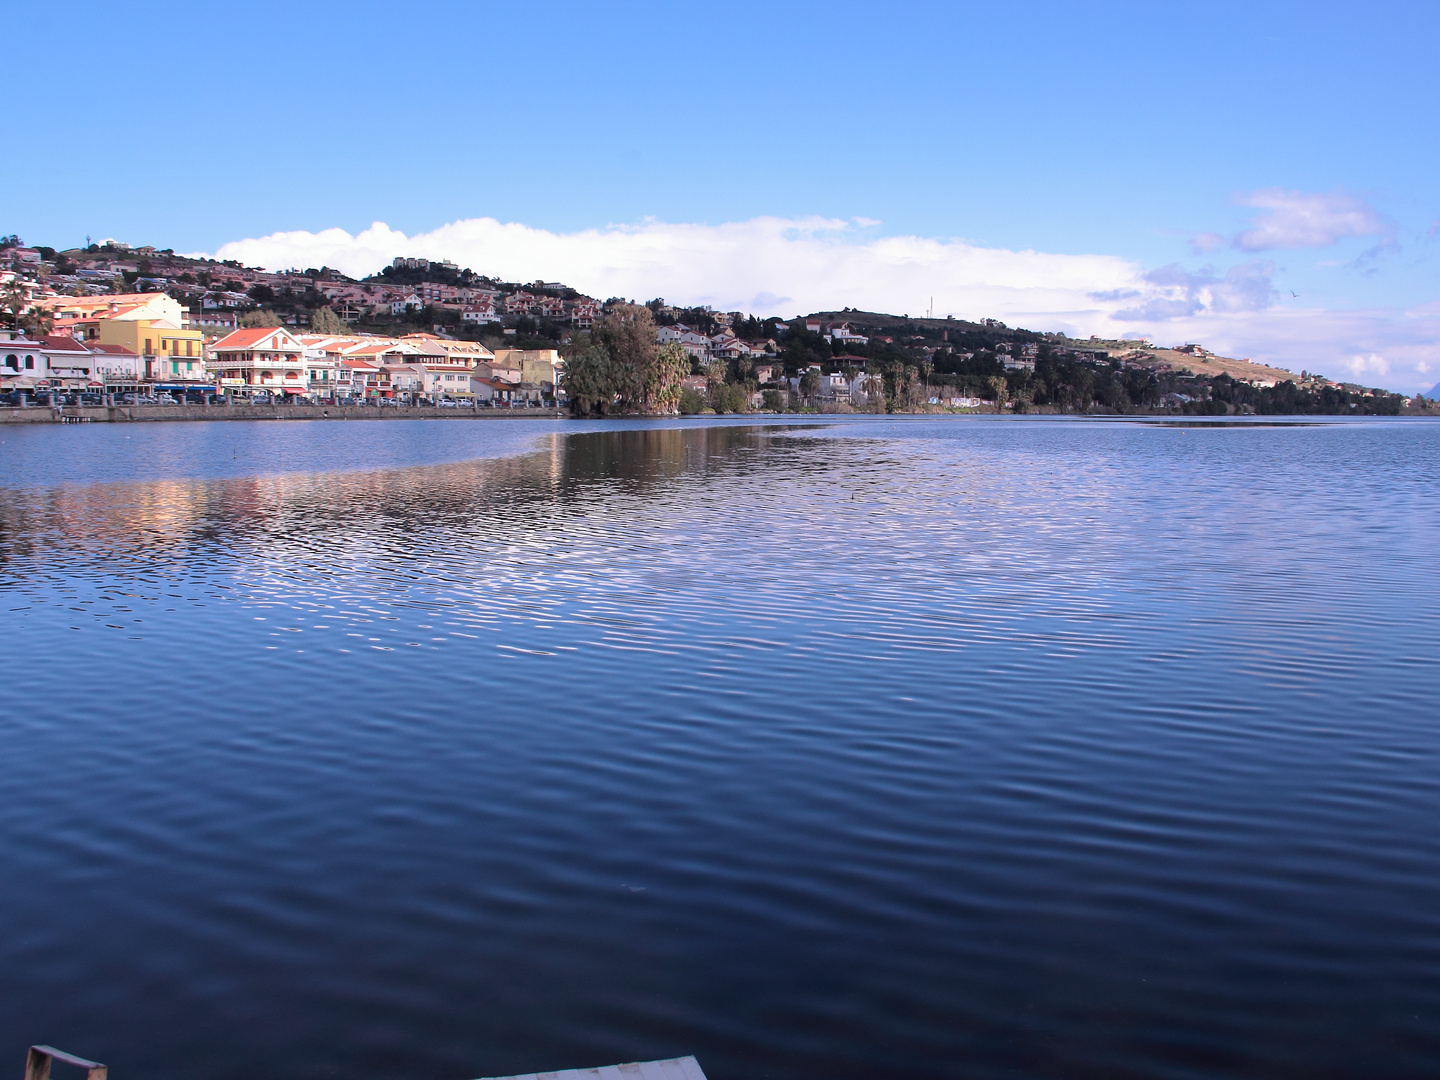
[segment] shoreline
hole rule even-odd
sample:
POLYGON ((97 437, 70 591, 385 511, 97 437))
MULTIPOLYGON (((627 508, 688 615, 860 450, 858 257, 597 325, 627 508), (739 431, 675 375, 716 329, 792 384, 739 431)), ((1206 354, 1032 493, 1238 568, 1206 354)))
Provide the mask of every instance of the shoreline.
POLYGON ((0 424, 112 423, 181 421, 441 419, 472 420, 550 419, 566 418, 549 409, 504 409, 446 408, 435 406, 344 406, 317 404, 276 405, 242 404, 210 405, 181 405, 53 406, 0 407, 0 424))
MULTIPOLYGON (((825 422, 843 418, 896 419, 1016 419, 1034 417, 1104 420, 1151 420, 1229 422, 1262 421, 1269 419, 1329 419, 1371 417, 1375 414, 1257 414, 1201 415, 1170 411, 1120 412, 1056 412, 1037 410, 1022 414, 993 411, 872 413, 750 413, 678 415, 673 413, 576 417, 567 411, 544 409, 502 409, 448 408, 424 405, 399 406, 269 405, 237 404, 233 405, 33 406, 0 408, 0 425, 17 424, 136 423, 179 421, 324 421, 367 420, 563 420, 594 421, 677 420, 713 418, 784 417, 803 422, 825 422)), ((1391 418, 1440 419, 1433 411, 1403 410, 1391 418)))

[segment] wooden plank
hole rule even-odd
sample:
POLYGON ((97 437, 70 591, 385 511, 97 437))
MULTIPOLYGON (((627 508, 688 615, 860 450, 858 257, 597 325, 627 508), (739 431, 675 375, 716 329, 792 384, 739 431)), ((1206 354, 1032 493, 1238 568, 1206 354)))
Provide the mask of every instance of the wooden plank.
POLYGON ((32 1051, 37 1051, 54 1059, 70 1064, 89 1069, 104 1068, 100 1063, 79 1057, 46 1045, 41 1044, 30 1047, 32 1051))
POLYGON ((598 1067, 526 1074, 508 1077, 489 1077, 481 1080, 707 1080, 695 1056, 681 1058, 598 1067))

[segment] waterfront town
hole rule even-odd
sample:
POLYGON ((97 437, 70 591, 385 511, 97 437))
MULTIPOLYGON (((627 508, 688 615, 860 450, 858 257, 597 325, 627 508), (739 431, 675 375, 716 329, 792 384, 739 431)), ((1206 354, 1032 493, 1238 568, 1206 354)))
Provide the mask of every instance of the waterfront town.
POLYGON ((1011 328, 998 321, 887 315, 846 310, 788 318, 589 296, 559 282, 512 282, 486 277, 448 261, 401 257, 359 281, 326 267, 276 272, 111 240, 60 251, 0 237, 0 408, 228 404, 426 405, 445 409, 567 409, 575 414, 749 412, 1172 412, 1217 415, 1277 412, 1392 413, 1432 410, 1431 402, 1213 354, 1195 342, 1164 348, 1143 340, 1103 341, 1011 328))

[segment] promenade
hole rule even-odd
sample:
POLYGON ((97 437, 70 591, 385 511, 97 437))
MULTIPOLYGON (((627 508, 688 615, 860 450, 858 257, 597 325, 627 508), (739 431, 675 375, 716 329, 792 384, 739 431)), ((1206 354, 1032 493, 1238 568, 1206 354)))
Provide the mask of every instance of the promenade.
POLYGON ((0 407, 0 424, 246 420, 377 420, 412 419, 493 420, 555 418, 561 414, 550 408, 441 407, 423 404, 390 406, 315 404, 236 404, 196 405, 41 406, 0 407))

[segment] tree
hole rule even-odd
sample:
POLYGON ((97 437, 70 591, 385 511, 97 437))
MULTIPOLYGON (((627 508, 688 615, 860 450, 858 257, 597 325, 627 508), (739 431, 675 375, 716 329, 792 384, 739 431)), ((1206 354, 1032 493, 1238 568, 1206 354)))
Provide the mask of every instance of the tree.
POLYGON ((239 326, 246 328, 260 328, 277 327, 283 325, 280 319, 274 312, 260 311, 250 311, 239 319, 239 326))
POLYGON ((688 356, 678 343, 672 341, 657 350, 645 377, 645 406, 649 411, 668 412, 677 408, 680 400, 682 382, 691 369, 688 356))
POLYGON ((29 311, 20 316, 19 325, 30 338, 41 338, 51 333, 54 326, 54 316, 51 311, 32 307, 29 311))
POLYGON ((53 312, 31 306, 26 291, 26 282, 16 276, 9 282, 0 298, 0 309, 4 309, 4 324, 32 338, 41 337, 50 333, 53 328, 53 312))
POLYGON ((706 405, 705 397, 693 388, 685 387, 681 392, 678 402, 678 408, 681 415, 694 415, 702 412, 706 405))
POLYGON ((819 368, 809 367, 802 373, 799 383, 800 392, 803 398, 812 400, 818 392, 820 385, 821 377, 819 368))
POLYGON ((595 409, 603 414, 615 397, 616 367, 607 348, 602 345, 594 345, 567 360, 563 380, 564 387, 571 401, 573 410, 578 413, 587 413, 595 409))
POLYGON ((324 334, 343 334, 349 332, 349 324, 343 320, 329 307, 322 307, 315 310, 311 318, 311 328, 314 332, 324 334))
POLYGON ((748 410, 748 395, 742 385, 722 383, 712 387, 710 397, 711 404, 717 413, 736 412, 742 412, 748 410))
POLYGON ((1008 395, 1008 385, 1005 378, 998 376, 991 376, 988 381, 993 394, 997 411, 1003 409, 1008 395))
POLYGON ((672 411, 678 406, 681 380, 689 373, 689 362, 682 348, 675 342, 662 348, 658 345, 653 314, 647 307, 623 303, 614 305, 591 336, 607 350, 612 363, 611 385, 626 407, 638 407, 648 411, 672 411))
POLYGON ((0 304, 8 317, 6 321, 9 327, 18 328, 20 315, 28 303, 23 280, 16 276, 7 284, 0 299, 0 304))
POLYGON ((639 404, 645 395, 647 375, 659 350, 653 316, 647 307, 622 303, 614 305, 592 335, 606 349, 616 366, 614 374, 614 390, 628 408, 639 404))

